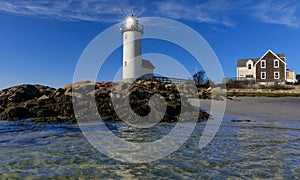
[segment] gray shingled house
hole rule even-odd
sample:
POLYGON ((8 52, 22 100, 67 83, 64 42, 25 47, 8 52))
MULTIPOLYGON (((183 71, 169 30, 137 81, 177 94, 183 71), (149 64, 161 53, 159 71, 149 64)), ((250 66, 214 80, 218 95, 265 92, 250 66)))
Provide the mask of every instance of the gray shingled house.
POLYGON ((259 58, 251 58, 239 59, 237 63, 237 80, 240 81, 247 80, 251 80, 255 81, 255 82, 263 85, 280 84, 285 84, 286 80, 286 58, 285 54, 275 54, 272 50, 268 50, 264 55, 259 58))

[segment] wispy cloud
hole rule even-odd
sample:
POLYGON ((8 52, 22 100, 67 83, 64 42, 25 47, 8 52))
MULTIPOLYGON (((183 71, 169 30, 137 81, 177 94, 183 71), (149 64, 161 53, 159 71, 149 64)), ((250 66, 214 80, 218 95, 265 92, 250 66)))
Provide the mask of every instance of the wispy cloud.
POLYGON ((95 21, 99 22, 116 21, 121 16, 122 12, 121 7, 125 7, 127 6, 122 6, 125 2, 121 0, 116 1, 102 0, 103 1, 89 0, 78 1, 72 0, 45 0, 41 1, 29 0, 16 0, 12 1, 6 0, 2 0, 0 3, 0 11, 20 15, 36 16, 46 18, 56 19, 64 21, 82 20, 85 21, 95 21))
POLYGON ((130 11, 134 11, 143 15, 144 16, 155 16, 166 17, 176 19, 184 19, 193 21, 220 24, 231 26, 234 24, 226 14, 230 12, 232 3, 228 3, 224 0, 212 1, 208 1, 204 3, 183 0, 175 1, 170 1, 166 0, 162 1, 146 1, 144 0, 132 2, 128 0, 119 0, 115 1, 105 0, 84 0, 80 1, 72 0, 45 0, 41 1, 29 0, 2 0, 0 3, 0 11, 21 15, 35 16, 57 19, 67 21, 74 20, 95 21, 99 22, 118 21, 122 16, 130 11))
POLYGON ((280 1, 266 0, 268 1, 263 1, 259 4, 252 6, 251 9, 253 11, 252 16, 263 22, 267 23, 278 24, 284 25, 292 27, 299 27, 300 25, 300 15, 297 11, 299 8, 299 1, 294 2, 292 1, 280 1))
POLYGON ((216 24, 233 27, 238 23, 238 16, 249 17, 257 19, 259 21, 266 23, 279 24, 294 27, 300 27, 300 15, 298 11, 300 3, 296 0, 292 3, 289 1, 277 1, 269 0, 265 1, 247 0, 242 1, 228 0, 209 0, 205 1, 189 0, 180 0, 174 1, 170 0, 150 1, 142 0, 138 1, 124 0, 80 0, 43 0, 39 1, 33 0, 0 0, 0 11, 13 14, 29 16, 35 16, 44 18, 57 19, 63 21, 75 21, 112 22, 117 22, 124 17, 127 12, 133 11, 142 16, 155 16, 186 20, 205 23, 216 24))
POLYGON ((229 19, 230 11, 234 9, 233 4, 224 0, 213 1, 209 1, 202 3, 194 3, 191 1, 185 1, 181 0, 177 1, 172 1, 166 0, 168 1, 162 1, 158 3, 155 3, 156 8, 155 13, 163 15, 170 18, 179 19, 184 19, 201 22, 211 23, 218 24, 222 24, 228 26, 234 26, 234 23, 229 19))

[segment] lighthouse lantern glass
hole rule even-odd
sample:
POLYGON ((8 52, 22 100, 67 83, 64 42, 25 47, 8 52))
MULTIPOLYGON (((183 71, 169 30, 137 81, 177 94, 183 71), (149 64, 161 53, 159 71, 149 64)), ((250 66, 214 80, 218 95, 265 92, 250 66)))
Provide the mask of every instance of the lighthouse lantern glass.
POLYGON ((128 17, 126 20, 126 28, 130 28, 135 25, 135 19, 132 17, 128 17))

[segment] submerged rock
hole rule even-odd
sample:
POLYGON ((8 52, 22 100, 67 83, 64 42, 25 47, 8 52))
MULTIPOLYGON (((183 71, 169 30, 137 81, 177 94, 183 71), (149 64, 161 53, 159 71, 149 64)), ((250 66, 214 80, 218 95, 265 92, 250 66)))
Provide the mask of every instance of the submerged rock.
POLYGON ((257 122, 253 120, 245 119, 247 120, 231 120, 231 122, 235 122, 239 123, 246 122, 246 123, 257 122))

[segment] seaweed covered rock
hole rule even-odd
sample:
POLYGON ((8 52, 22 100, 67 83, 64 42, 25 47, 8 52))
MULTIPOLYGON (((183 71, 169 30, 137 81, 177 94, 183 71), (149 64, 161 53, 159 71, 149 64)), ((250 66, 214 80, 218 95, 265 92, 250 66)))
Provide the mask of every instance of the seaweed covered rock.
POLYGON ((30 118, 35 116, 27 109, 23 107, 10 107, 8 108, 0 114, 0 119, 11 120, 17 120, 30 118))
MULTIPOLYGON (((187 102, 188 98, 194 98, 199 95, 199 91, 189 84, 174 85, 156 81, 138 81, 134 83, 122 83, 82 81, 80 82, 68 85, 63 88, 54 89, 50 87, 38 85, 24 85, 16 86, 0 91, 0 119, 7 120, 17 120, 31 118, 37 122, 49 122, 53 123, 66 122, 76 122, 74 110, 74 104, 76 107, 76 115, 81 118, 87 120, 92 119, 99 120, 99 114, 102 120, 109 121, 121 121, 127 118, 133 120, 139 119, 143 121, 157 121, 157 119, 162 122, 177 122, 183 113, 188 115, 182 116, 185 121, 189 121, 189 116, 198 117, 198 120, 203 120, 208 118, 208 114, 199 110, 192 106, 187 102), (98 113, 91 113, 91 109, 95 110, 98 113), (152 115, 151 118, 145 119, 149 114, 152 115)), ((206 97, 205 93, 202 92, 202 96, 206 97)))

